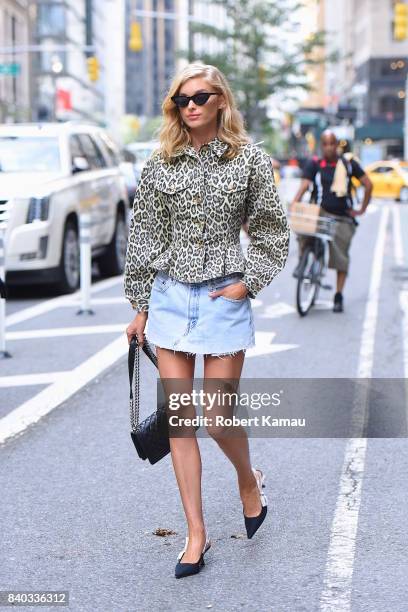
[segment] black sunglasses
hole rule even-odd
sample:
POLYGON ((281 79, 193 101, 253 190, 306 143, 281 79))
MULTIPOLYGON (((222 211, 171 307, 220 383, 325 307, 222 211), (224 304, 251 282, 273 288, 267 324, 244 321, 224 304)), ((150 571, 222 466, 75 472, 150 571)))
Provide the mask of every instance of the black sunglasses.
POLYGON ((213 93, 204 92, 198 93, 192 96, 180 95, 175 95, 170 98, 178 107, 187 107, 191 99, 195 105, 201 106, 205 104, 208 100, 210 96, 215 95, 222 95, 219 93, 213 93))

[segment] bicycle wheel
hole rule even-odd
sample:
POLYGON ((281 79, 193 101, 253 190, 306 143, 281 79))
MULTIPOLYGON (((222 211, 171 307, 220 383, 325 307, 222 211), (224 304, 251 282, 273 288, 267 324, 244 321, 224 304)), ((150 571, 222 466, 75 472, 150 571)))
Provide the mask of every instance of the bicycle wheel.
POLYGON ((320 252, 318 256, 315 257, 315 263, 313 267, 313 280, 316 289, 313 298, 312 302, 312 306, 314 305, 318 297, 321 284, 322 273, 324 268, 324 257, 323 252, 320 252))
POLYGON ((301 316, 305 316, 312 306, 317 296, 319 285, 319 275, 315 273, 320 265, 319 259, 316 255, 313 247, 306 247, 301 259, 299 267, 299 273, 296 294, 296 303, 298 312, 301 316))

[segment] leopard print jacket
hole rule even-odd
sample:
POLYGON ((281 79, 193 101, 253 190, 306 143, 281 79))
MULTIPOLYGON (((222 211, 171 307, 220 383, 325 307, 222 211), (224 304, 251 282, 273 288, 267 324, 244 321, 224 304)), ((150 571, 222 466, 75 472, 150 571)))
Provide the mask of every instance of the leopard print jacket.
POLYGON ((251 299, 284 268, 289 248, 289 225, 277 192, 270 157, 257 145, 250 143, 242 145, 240 152, 232 161, 222 157, 228 146, 216 136, 212 141, 200 148, 199 152, 191 145, 176 153, 170 163, 163 160, 160 151, 153 154, 147 161, 143 169, 134 200, 127 247, 124 281, 125 295, 136 311, 148 311, 151 289, 157 270, 163 270, 181 282, 199 282, 237 272, 241 273, 251 299), (247 217, 249 221, 248 231, 250 239, 245 259, 240 243, 241 222, 247 217))

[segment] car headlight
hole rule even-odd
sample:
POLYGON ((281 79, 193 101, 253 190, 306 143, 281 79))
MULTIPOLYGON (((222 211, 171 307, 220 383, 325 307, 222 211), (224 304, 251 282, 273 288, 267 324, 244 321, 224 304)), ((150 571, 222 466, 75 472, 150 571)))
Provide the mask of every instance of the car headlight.
POLYGON ((48 219, 49 214, 49 210, 50 196, 39 198, 31 198, 29 202, 29 206, 27 216, 27 223, 31 223, 37 220, 43 221, 48 219))

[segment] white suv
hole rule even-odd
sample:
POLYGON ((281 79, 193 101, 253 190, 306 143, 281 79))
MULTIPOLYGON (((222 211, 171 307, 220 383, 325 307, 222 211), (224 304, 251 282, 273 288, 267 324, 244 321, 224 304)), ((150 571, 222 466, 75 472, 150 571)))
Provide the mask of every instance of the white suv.
POLYGON ((72 122, 36 124, 4 124, 0 126, 0 227, 5 228, 6 265, 6 283, 15 284, 45 282, 57 284, 60 291, 66 294, 75 291, 79 284, 80 269, 79 260, 79 218, 81 211, 89 210, 91 217, 91 245, 93 257, 97 259, 101 275, 106 276, 121 274, 124 269, 129 222, 129 203, 125 179, 119 168, 120 161, 118 151, 106 133, 99 127, 72 122))

